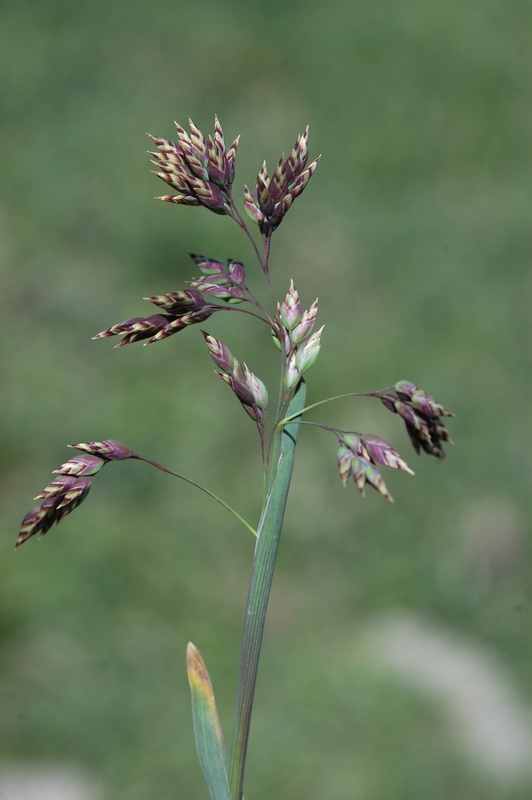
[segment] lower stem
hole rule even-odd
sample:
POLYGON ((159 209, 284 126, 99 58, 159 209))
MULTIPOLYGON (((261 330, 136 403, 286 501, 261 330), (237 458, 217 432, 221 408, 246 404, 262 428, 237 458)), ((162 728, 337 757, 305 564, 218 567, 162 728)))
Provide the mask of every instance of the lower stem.
MULTIPOLYGON (((268 482, 269 490, 259 525, 247 602, 240 665, 230 771, 230 788, 232 800, 241 800, 252 708, 264 629, 268 603, 288 494, 294 461, 295 449, 299 427, 299 420, 295 420, 276 433, 278 440, 272 450, 278 457, 271 461, 272 479, 268 482)), ((302 380, 289 406, 288 413, 295 417, 305 407, 306 387, 302 380)))

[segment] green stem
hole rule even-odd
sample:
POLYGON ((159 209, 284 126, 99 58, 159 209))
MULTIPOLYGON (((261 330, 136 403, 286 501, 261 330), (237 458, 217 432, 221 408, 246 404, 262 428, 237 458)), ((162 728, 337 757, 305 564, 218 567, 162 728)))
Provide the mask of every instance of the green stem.
POLYGON ((321 405, 340 399, 351 397, 358 397, 379 396, 386 391, 390 391, 394 388, 392 386, 391 389, 381 390, 378 392, 368 392, 362 393, 352 392, 328 398, 310 405, 304 408, 300 411, 294 414, 288 415, 277 423, 277 429, 287 424, 293 419, 303 413, 321 405))
POLYGON ((233 218, 244 232, 249 240, 254 250, 261 267, 263 266, 262 256, 261 255, 257 245, 247 226, 238 209, 232 198, 231 199, 231 206, 234 215, 233 218))
POLYGON ((215 500, 233 515, 238 520, 257 538, 258 534, 252 526, 228 504, 215 494, 205 487, 184 475, 175 472, 152 460, 151 460, 135 454, 131 457, 149 464, 164 472, 180 479, 199 489, 210 497, 215 500))
MULTIPOLYGON (((278 456, 277 461, 272 461, 273 481, 269 482, 270 487, 259 525, 248 595, 241 655, 234 730, 231 755, 230 786, 232 800, 241 800, 245 765, 255 687, 269 597, 292 472, 299 425, 298 421, 287 425, 275 434, 276 441, 273 450, 278 456)), ((288 407, 293 419, 300 415, 305 403, 306 387, 303 380, 288 407)))

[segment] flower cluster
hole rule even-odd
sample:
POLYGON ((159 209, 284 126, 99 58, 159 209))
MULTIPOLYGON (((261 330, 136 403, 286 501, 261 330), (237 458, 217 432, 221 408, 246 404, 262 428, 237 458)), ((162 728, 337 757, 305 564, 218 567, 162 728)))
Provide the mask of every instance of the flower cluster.
POLYGON ((191 289, 144 298, 166 312, 152 315, 146 318, 140 317, 135 317, 114 325, 91 338, 97 339, 124 334, 124 338, 115 346, 120 347, 144 339, 148 339, 148 344, 164 339, 180 331, 187 326, 206 321, 219 307, 206 302, 199 291, 191 289))
POLYGON ((189 254, 202 274, 200 278, 185 282, 189 285, 205 294, 224 300, 230 304, 237 304, 247 299, 247 288, 245 284, 245 268, 241 262, 229 258, 227 268, 219 262, 194 253, 189 254))
POLYGON ((279 225, 296 197, 302 193, 318 164, 320 157, 307 166, 308 156, 308 125, 303 134, 298 137, 293 148, 287 159, 282 155, 271 178, 264 162, 252 192, 245 185, 244 190, 244 203, 246 211, 251 219, 258 225, 261 232, 264 236, 269 236, 279 225))
POLYGON ((202 205, 219 214, 232 214, 231 205, 231 185, 234 179, 236 150, 238 145, 238 137, 226 151, 222 127, 215 116, 214 136, 206 139, 198 128, 189 120, 190 134, 176 122, 178 143, 149 135, 159 150, 151 153, 156 168, 154 174, 176 190, 177 194, 165 195, 158 198, 167 202, 195 206, 202 205))
POLYGON ((445 454, 442 448, 442 442, 452 443, 448 430, 441 421, 440 417, 450 417, 455 416, 413 383, 406 381, 399 381, 392 388, 393 394, 389 392, 378 394, 386 408, 402 417, 405 422, 408 434, 417 453, 422 449, 427 453, 441 459, 445 459, 445 454))
POLYGON ((388 442, 373 434, 360 434, 356 432, 345 432, 335 431, 340 445, 338 452, 338 465, 340 477, 345 488, 351 475, 360 492, 364 496, 366 482, 372 486, 389 501, 394 502, 376 465, 384 465, 414 474, 410 468, 388 442))
POLYGON ((259 378, 250 371, 246 364, 236 359, 224 344, 203 331, 209 354, 219 369, 215 373, 229 385, 238 398, 246 412, 259 426, 263 425, 264 414, 268 404, 268 394, 265 386, 259 378))
POLYGON ((320 350, 323 327, 313 333, 316 321, 318 306, 318 299, 305 311, 293 282, 291 281, 290 288, 283 302, 277 306, 277 316, 274 322, 274 339, 285 351, 287 358, 287 363, 285 379, 285 388, 290 392, 298 385, 302 375, 313 365, 317 358, 320 350))
POLYGON ((41 539, 53 525, 59 522, 76 508, 87 497, 94 477, 108 461, 121 460, 137 456, 125 445, 112 439, 99 442, 81 443, 69 446, 87 453, 73 457, 53 472, 57 475, 35 499, 43 501, 27 513, 22 521, 16 545, 16 549, 29 538, 39 533, 41 539))

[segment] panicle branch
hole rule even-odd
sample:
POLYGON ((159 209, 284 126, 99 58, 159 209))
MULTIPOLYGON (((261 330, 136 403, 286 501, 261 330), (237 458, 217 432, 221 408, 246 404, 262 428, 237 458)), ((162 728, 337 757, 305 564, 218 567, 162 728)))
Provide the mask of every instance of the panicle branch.
POLYGON ((205 299, 203 295, 222 300, 229 306, 237 305, 243 302, 251 303, 263 311, 262 307, 255 299, 245 284, 245 268, 241 262, 229 258, 227 268, 219 262, 194 253, 189 253, 202 275, 198 278, 185 282, 193 288, 143 298, 164 311, 147 317, 135 317, 114 325, 95 335, 93 339, 123 335, 116 348, 141 340, 147 339, 146 344, 151 344, 166 338, 192 325, 206 321, 211 315, 220 310, 228 310, 226 306, 217 304, 205 299))

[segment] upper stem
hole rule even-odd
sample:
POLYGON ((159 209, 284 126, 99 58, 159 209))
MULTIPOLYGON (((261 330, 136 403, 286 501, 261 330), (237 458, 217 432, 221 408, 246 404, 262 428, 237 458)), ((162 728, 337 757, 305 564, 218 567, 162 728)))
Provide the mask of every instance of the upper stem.
MULTIPOLYGON (((299 420, 288 424, 276 432, 273 453, 278 455, 271 465, 272 478, 268 483, 269 489, 259 525, 248 594, 241 655, 233 738, 231 754, 230 787, 232 800, 241 800, 252 708, 262 641, 269 597, 293 467, 299 424, 299 420)), ((303 380, 294 395, 288 409, 293 418, 299 416, 305 403, 306 387, 303 380)))

